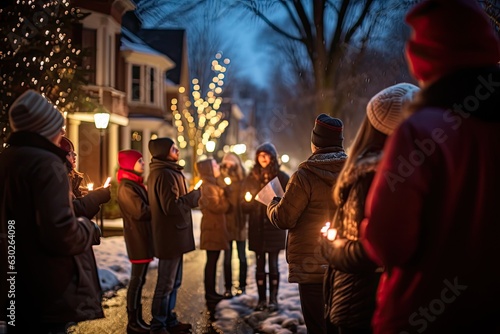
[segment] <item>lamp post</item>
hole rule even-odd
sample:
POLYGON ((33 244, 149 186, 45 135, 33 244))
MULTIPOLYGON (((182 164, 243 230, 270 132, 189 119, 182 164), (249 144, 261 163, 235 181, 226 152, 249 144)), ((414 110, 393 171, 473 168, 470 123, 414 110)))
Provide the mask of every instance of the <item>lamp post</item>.
MULTIPOLYGON (((107 128, 109 123, 110 115, 108 112, 99 112, 94 114, 94 120, 95 126, 100 132, 100 138, 99 143, 100 149, 99 176, 101 184, 104 184, 103 175, 103 166, 104 154, 103 145, 105 132, 107 128)), ((101 233, 104 233, 103 210, 101 206, 99 213, 101 233)))

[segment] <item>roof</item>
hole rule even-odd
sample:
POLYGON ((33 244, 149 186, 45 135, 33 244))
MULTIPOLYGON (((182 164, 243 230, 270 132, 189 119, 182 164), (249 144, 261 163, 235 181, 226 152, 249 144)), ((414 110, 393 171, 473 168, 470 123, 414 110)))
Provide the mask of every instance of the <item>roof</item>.
POLYGON ((185 29, 141 29, 143 23, 134 10, 129 12, 125 13, 122 20, 122 27, 126 27, 131 32, 140 38, 151 47, 168 56, 176 65, 175 67, 166 72, 166 78, 175 84, 180 86, 181 80, 181 71, 184 65, 183 60, 185 29))
POLYGON ((152 47, 168 56, 176 65, 176 67, 168 71, 166 75, 168 79, 177 84, 180 84, 181 75, 181 71, 183 64, 183 58, 184 42, 185 30, 177 29, 141 29, 136 33, 139 37, 152 47))

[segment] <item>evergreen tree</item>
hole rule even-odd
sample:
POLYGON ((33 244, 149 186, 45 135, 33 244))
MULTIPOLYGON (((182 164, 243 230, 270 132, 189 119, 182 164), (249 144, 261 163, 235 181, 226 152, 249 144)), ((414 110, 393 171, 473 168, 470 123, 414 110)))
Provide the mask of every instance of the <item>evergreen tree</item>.
POLYGON ((75 112, 85 104, 93 102, 80 92, 79 87, 86 82, 85 77, 86 71, 81 67, 83 54, 75 40, 81 37, 79 33, 82 19, 88 15, 81 12, 79 8, 72 6, 68 0, 18 0, 0 9, 0 36, 2 43, 0 43, 0 152, 6 145, 6 140, 10 132, 8 121, 8 110, 13 101, 27 89, 35 89, 43 94, 63 112, 75 112))

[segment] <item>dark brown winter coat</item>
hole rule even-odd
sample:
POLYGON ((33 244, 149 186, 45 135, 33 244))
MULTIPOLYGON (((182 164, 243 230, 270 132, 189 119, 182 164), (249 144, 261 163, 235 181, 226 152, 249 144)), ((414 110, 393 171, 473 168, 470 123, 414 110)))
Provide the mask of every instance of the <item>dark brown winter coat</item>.
POLYGON ((203 183, 201 187, 201 196, 199 201, 199 205, 202 213, 200 232, 200 249, 215 251, 228 249, 229 245, 229 235, 227 229, 225 213, 228 211, 230 205, 224 193, 224 189, 217 185, 214 178, 210 159, 198 163, 197 166, 203 183))
POLYGON ((230 207, 226 214, 226 222, 230 240, 245 241, 247 237, 246 216, 241 207, 241 199, 243 198, 242 187, 244 180, 244 171, 238 171, 237 167, 233 168, 226 168, 223 163, 221 166, 221 178, 229 177, 231 180, 231 185, 225 185, 225 193, 230 203, 230 207))
POLYGON ((150 172, 147 183, 148 185, 148 196, 152 217, 152 227, 154 251, 154 255, 160 259, 169 259, 178 257, 195 249, 191 209, 197 207, 200 194, 199 190, 188 192, 181 166, 172 161, 165 161, 155 158, 153 158, 150 164, 150 172))
POLYGON ((292 175, 283 198, 279 201, 272 201, 268 207, 267 212, 272 224, 278 228, 288 230, 286 256, 289 267, 288 282, 306 284, 321 284, 324 279, 324 275, 328 262, 323 258, 318 240, 321 228, 332 219, 336 208, 332 194, 334 185, 347 157, 343 149, 339 147, 332 147, 318 150, 305 161, 300 164, 297 171, 292 175))
POLYGON ((17 132, 12 134, 9 140, 10 146, 0 154, 0 237, 0 261, 4 264, 10 263, 13 267, 2 266, 0 290, 0 320, 9 320, 6 316, 6 309, 14 300, 16 330, 21 331, 25 328, 29 331, 29 326, 38 326, 42 323, 76 322, 104 317, 101 305, 101 291, 92 246, 98 239, 96 234, 95 225, 86 218, 77 218, 74 214, 70 194, 70 186, 65 165, 66 153, 46 139, 34 133, 17 132), (14 290, 5 282, 14 276, 14 290), (14 258, 7 258, 7 251, 16 254, 14 258), (15 293, 9 297, 8 290, 15 293), (15 272, 12 276, 6 272, 15 272))

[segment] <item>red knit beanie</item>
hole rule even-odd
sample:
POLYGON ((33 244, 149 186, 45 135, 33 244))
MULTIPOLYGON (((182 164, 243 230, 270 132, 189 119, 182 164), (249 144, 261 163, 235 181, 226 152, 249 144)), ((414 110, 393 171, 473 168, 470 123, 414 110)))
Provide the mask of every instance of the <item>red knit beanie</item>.
POLYGON ((406 54, 412 74, 418 80, 426 81, 439 78, 446 74, 465 68, 495 65, 500 61, 500 44, 490 23, 483 9, 478 5, 476 0, 426 0, 415 6, 406 16, 406 21, 413 29, 413 33, 406 45, 406 54))
POLYGON ((142 159, 142 155, 139 151, 133 150, 123 150, 118 153, 118 162, 121 169, 123 169, 133 171, 136 163, 141 157, 142 159))

